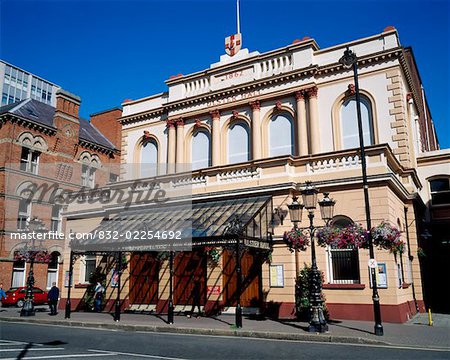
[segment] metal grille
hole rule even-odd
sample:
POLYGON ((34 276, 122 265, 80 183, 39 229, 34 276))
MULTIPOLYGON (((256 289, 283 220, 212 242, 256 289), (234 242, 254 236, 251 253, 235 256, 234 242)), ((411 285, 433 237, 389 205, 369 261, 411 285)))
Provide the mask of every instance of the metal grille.
POLYGON ((344 284, 353 283, 360 283, 359 262, 358 249, 330 249, 331 263, 331 277, 332 283, 344 284))

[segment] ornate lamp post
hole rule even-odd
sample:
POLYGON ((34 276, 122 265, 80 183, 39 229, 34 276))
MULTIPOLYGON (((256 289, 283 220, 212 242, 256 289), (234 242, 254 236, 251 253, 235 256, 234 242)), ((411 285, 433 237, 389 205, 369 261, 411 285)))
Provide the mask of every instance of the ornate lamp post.
MULTIPOLYGON (((358 71, 357 56, 347 47, 339 61, 347 69, 353 68, 355 87, 355 92, 357 111, 357 116, 359 137, 362 171, 362 176, 364 193, 366 218, 368 233, 369 254, 371 259, 375 259, 372 238, 370 230, 372 228, 371 223, 370 205, 369 198, 367 174, 367 168, 365 154, 361 108, 358 77, 358 71)), ((371 273, 373 294, 372 294, 375 323, 374 329, 375 335, 382 336, 383 334, 383 327, 381 321, 381 315, 380 304, 377 286, 375 268, 370 268, 371 273)))
POLYGON ((36 233, 47 231, 42 221, 36 217, 28 222, 25 232, 31 233, 30 244, 27 243, 23 248, 15 253, 15 256, 30 263, 30 268, 27 279, 27 288, 25 297, 25 301, 20 313, 20 316, 33 316, 35 315, 33 290, 35 282, 33 268, 35 260, 39 260, 45 262, 49 261, 47 252, 44 249, 42 245, 42 239, 40 239, 38 247, 35 245, 36 233))
POLYGON ((304 229, 309 231, 311 244, 311 258, 310 291, 309 295, 310 309, 310 319, 309 332, 317 332, 322 333, 328 331, 328 327, 323 312, 322 289, 322 279, 321 274, 317 267, 314 236, 317 229, 313 224, 314 214, 317 204, 319 204, 322 218, 325 222, 329 222, 333 216, 335 201, 329 198, 328 193, 324 193, 324 199, 317 203, 317 196, 319 191, 308 181, 305 188, 301 192, 303 201, 303 205, 298 203, 297 197, 293 196, 293 203, 288 206, 292 222, 297 229, 297 223, 301 221, 301 214, 304 207, 308 210, 309 226, 304 229))

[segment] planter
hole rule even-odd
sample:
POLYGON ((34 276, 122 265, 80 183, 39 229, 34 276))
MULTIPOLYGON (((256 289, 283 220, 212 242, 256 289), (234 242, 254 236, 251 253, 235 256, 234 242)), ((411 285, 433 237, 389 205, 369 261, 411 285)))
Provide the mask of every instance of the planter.
POLYGON ((290 231, 286 231, 283 236, 283 239, 289 248, 290 251, 293 252, 297 250, 302 251, 306 251, 307 248, 309 244, 309 236, 305 235, 301 229, 296 228, 292 228, 290 231))

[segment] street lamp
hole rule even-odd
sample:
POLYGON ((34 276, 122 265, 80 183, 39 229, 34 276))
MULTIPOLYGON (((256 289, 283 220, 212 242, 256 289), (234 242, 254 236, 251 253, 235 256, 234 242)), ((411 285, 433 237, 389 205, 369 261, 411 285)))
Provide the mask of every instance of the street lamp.
POLYGON ((33 268, 34 262, 37 258, 44 257, 47 255, 42 245, 42 240, 40 240, 39 246, 35 246, 36 232, 45 232, 47 231, 42 221, 36 217, 31 219, 24 230, 26 232, 31 233, 31 244, 27 244, 21 249, 16 252, 16 255, 27 262, 30 261, 30 268, 27 279, 27 286, 24 304, 20 312, 20 316, 33 316, 35 315, 33 290, 35 282, 33 268))
MULTIPOLYGON (((357 115, 359 139, 361 156, 362 174, 363 185, 365 204, 365 209, 368 235, 369 251, 370 259, 375 259, 374 254, 373 243, 371 233, 371 222, 370 207, 367 174, 367 169, 364 144, 362 119, 361 112, 361 105, 359 89, 357 56, 347 47, 339 61, 347 69, 353 68, 355 87, 355 92, 357 111, 357 115)), ((373 294, 372 295, 374 312, 375 324, 374 329, 375 335, 382 336, 383 334, 383 327, 381 321, 381 314, 379 297, 378 292, 375 268, 370 268, 371 273, 373 294)))
POLYGON ((324 193, 324 200, 317 202, 318 190, 308 181, 305 188, 301 192, 303 201, 303 205, 298 203, 297 197, 293 196, 293 203, 288 206, 294 227, 297 227, 297 223, 301 221, 301 213, 303 208, 308 209, 309 227, 304 229, 309 231, 311 244, 311 265, 309 297, 310 309, 310 319, 309 332, 317 332, 322 333, 328 331, 328 327, 323 312, 322 289, 322 276, 317 266, 314 237, 317 229, 313 224, 314 212, 318 203, 320 208, 322 219, 327 223, 333 216, 335 201, 329 198, 329 193, 324 193))

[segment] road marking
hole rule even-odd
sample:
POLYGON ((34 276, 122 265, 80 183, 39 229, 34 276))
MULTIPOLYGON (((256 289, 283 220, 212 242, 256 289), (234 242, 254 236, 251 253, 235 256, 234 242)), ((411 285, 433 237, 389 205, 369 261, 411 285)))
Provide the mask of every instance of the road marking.
MULTIPOLYGON (((143 354, 135 353, 131 353, 115 351, 107 351, 113 355, 123 355, 137 357, 152 358, 156 359, 171 360, 187 360, 187 359, 171 357, 160 356, 154 355, 143 354)), ((100 352, 105 352, 102 350, 96 350, 90 349, 87 351, 97 352, 102 351, 100 352)))
MULTIPOLYGON (((100 353, 98 354, 72 354, 64 355, 46 356, 26 357, 20 358, 24 360, 30 359, 28 360, 35 359, 56 359, 69 358, 90 357, 112 356, 117 355, 114 353, 100 353)), ((2 359, 5 360, 17 360, 17 358, 5 358, 7 359, 2 359)))
POLYGON ((64 350, 64 348, 30 348, 26 349, 22 348, 18 348, 16 349, 0 349, 0 352, 6 352, 19 351, 19 352, 24 350, 29 351, 42 351, 59 350, 64 350))

